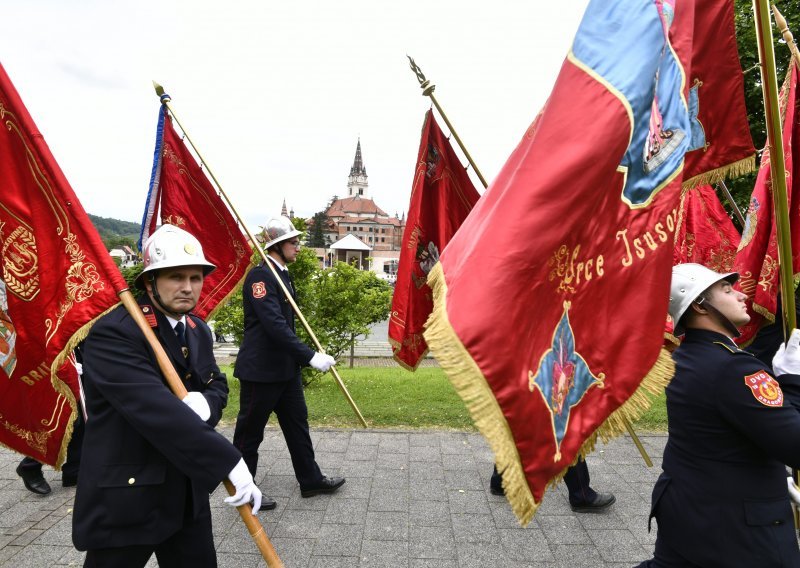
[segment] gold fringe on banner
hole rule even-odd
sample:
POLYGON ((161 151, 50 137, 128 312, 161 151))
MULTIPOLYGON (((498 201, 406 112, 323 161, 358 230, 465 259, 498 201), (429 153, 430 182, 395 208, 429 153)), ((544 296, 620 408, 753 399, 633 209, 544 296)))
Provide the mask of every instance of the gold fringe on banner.
POLYGON ((424 358, 426 357, 430 350, 426 349, 421 355, 418 360, 416 365, 412 367, 400 359, 395 353, 395 348, 398 351, 402 349, 402 344, 391 338, 388 338, 388 342, 392 348, 393 354, 393 358, 397 364, 408 371, 415 372, 424 358))
MULTIPOLYGON (((441 264, 437 263, 428 275, 428 284, 433 291, 434 308, 426 324, 424 336, 434 356, 468 409, 476 427, 486 439, 495 456, 495 464, 502 477, 506 497, 521 525, 525 526, 530 522, 541 503, 535 501, 523 471, 520 457, 511 430, 495 397, 480 369, 462 343, 449 321, 446 308, 447 286, 441 264)), ((651 405, 651 397, 646 393, 660 394, 674 375, 674 364, 668 351, 662 348, 655 363, 631 397, 587 438, 578 454, 583 457, 592 452, 598 437, 605 442, 627 431, 624 420, 634 421, 641 417, 651 405)), ((547 484, 548 489, 558 483, 566 472, 566 467, 547 484)))
POLYGON ((682 188, 684 190, 692 189, 701 185, 717 183, 725 179, 732 179, 754 171, 756 167, 755 155, 751 156, 713 170, 708 171, 683 181, 682 188))
POLYGON ((71 409, 69 420, 55 466, 56 472, 60 470, 66 458, 68 444, 71 439, 73 431, 73 424, 77 417, 78 407, 74 395, 69 386, 57 377, 57 371, 64 363, 78 344, 85 339, 95 322, 119 306, 121 303, 116 303, 96 317, 78 329, 72 336, 65 347, 54 360, 50 367, 51 377, 51 383, 56 391, 67 399, 71 409))

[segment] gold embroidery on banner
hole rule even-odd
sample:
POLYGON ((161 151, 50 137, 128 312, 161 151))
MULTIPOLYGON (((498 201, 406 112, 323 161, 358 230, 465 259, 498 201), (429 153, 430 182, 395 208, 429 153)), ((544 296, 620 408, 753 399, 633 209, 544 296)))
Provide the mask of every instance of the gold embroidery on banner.
POLYGON ((778 261, 769 255, 765 255, 758 284, 765 292, 770 293, 776 281, 778 266, 778 261))
MULTIPOLYGON (((60 300, 55 321, 49 317, 44 321, 47 328, 46 341, 47 345, 58 330, 64 318, 72 308, 76 302, 81 302, 91 297, 95 292, 105 289, 105 283, 101 280, 96 266, 92 263, 85 262, 85 255, 75 235, 70 229, 69 217, 64 209, 64 205, 70 206, 70 203, 62 204, 51 187, 48 178, 41 169, 35 155, 28 146, 21 130, 17 124, 16 116, 5 108, 4 104, 0 101, 0 118, 5 119, 5 124, 8 130, 16 135, 24 147, 29 168, 35 184, 40 190, 56 221, 55 232, 63 238, 65 244, 64 251, 71 262, 64 285, 65 297, 60 300)), ((16 247, 18 253, 23 250, 27 255, 27 260, 31 263, 36 255, 35 241, 31 230, 23 229, 16 238, 18 243, 20 238, 25 246, 21 249, 16 247), (26 233, 30 236, 22 237, 26 233)), ((17 290, 8 282, 12 279, 6 274, 7 266, 5 262, 3 269, 7 286, 17 294, 17 290)), ((6 258, 6 242, 3 242, 3 258, 6 258)), ((26 258, 20 254, 19 259, 26 258)))
POLYGON ((166 224, 170 224, 179 227, 186 226, 186 219, 178 215, 171 215, 162 218, 162 223, 166 224))
POLYGON ((0 423, 5 429, 26 442, 33 449, 43 454, 46 452, 47 446, 47 441, 49 437, 49 433, 45 432, 32 432, 11 423, 0 414, 0 423))
POLYGON ((747 295, 749 299, 753 299, 756 286, 756 281, 751 271, 744 271, 740 273, 739 286, 742 292, 747 295))
MULTIPOLYGON (((23 301, 30 301, 39 293, 38 256, 34 235, 24 227, 19 226, 6 238, 2 240, 0 255, 2 259, 2 275, 8 290, 12 292, 23 301)), ((3 234, 4 222, 0 227, 0 239, 3 234)))

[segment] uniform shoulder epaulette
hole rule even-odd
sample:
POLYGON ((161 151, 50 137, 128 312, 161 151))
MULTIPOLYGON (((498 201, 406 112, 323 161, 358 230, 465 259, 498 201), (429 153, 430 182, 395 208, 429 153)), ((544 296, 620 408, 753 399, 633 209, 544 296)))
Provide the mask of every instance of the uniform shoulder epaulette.
POLYGON ((186 318, 187 324, 189 327, 193 329, 197 327, 197 323, 195 322, 195 318, 197 319, 201 319, 201 318, 193 313, 189 313, 186 318))
POLYGON ((146 304, 140 305, 140 306, 145 319, 151 328, 157 328, 158 326, 156 315, 154 310, 152 306, 146 304))
POLYGON ((722 347, 728 351, 733 354, 744 354, 748 355, 753 356, 752 353, 743 350, 724 342, 718 341, 714 341, 713 343, 722 347))

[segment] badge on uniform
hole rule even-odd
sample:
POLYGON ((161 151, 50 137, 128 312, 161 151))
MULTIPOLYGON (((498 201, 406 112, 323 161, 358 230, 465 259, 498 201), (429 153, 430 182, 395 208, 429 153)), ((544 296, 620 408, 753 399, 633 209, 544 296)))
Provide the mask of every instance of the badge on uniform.
POLYGON ((148 306, 144 305, 145 306, 141 306, 142 311, 146 321, 151 328, 155 328, 158 326, 156 316, 152 309, 148 306))
POLYGON ((766 406, 773 407, 782 406, 783 400, 783 394, 778 382, 764 370, 758 372, 744 377, 745 383, 751 390, 757 401, 766 406))
POLYGON ((252 293, 254 298, 259 299, 264 298, 267 294, 267 292, 264 281, 260 281, 252 284, 252 293))

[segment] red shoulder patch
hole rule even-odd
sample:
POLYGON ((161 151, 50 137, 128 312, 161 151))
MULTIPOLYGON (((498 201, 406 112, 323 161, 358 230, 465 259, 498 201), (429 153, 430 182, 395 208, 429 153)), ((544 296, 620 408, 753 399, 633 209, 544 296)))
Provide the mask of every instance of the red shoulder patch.
POLYGON ((260 281, 252 284, 252 294, 254 298, 259 299, 264 298, 267 294, 266 286, 264 281, 260 281))
POLYGON ((765 371, 762 370, 750 375, 744 377, 745 384, 751 389, 753 395, 757 401, 766 406, 773 407, 777 407, 782 406, 783 400, 783 394, 779 384, 776 380, 765 371))
POLYGON ((198 326, 197 325, 193 319, 191 317, 187 316, 186 319, 187 324, 190 328, 194 329, 198 326))
POLYGON ((151 328, 157 328, 158 326, 156 316, 154 312, 152 307, 147 305, 142 305, 141 308, 146 321, 151 328))

